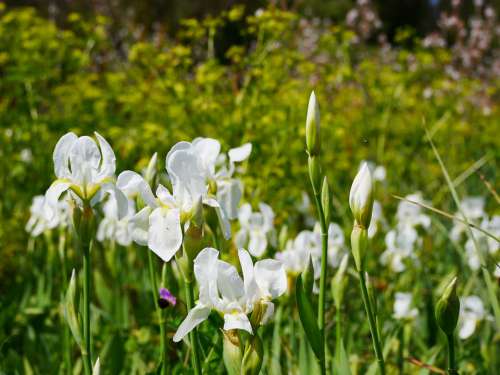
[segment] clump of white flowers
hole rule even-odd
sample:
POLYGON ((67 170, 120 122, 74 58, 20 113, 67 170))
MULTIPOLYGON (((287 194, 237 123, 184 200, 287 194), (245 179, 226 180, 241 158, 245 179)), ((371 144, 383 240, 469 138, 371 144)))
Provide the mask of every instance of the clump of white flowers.
MULTIPOLYGON (((415 251, 421 244, 422 240, 418 232, 419 227, 425 230, 430 228, 431 221, 429 216, 423 213, 421 206, 405 201, 401 201, 398 206, 396 216, 396 225, 386 234, 385 239, 386 249, 380 258, 380 262, 385 265, 389 265, 394 272, 401 272, 406 269, 405 260, 410 259, 416 262, 417 258, 415 251)), ((408 200, 421 203, 425 203, 420 192, 406 196, 408 200)))
POLYGON ((486 319, 489 320, 492 318, 487 314, 482 301, 478 296, 472 295, 466 297, 460 298, 460 310, 458 326, 459 326, 459 337, 464 340, 472 336, 480 322, 486 319))
MULTIPOLYGON (((479 226, 480 228, 497 237, 500 237, 500 215, 495 215, 489 216, 485 210, 485 201, 484 197, 474 196, 476 197, 467 197, 462 200, 460 205, 463 213, 466 217, 468 221, 479 226)), ((459 243, 466 237, 465 247, 468 266, 473 270, 477 270, 481 267, 479 257, 475 248, 474 242, 472 238, 466 236, 467 232, 467 227, 465 223, 455 221, 450 234, 450 237, 454 242, 459 243)), ((499 251, 500 247, 500 243, 494 239, 485 235, 484 233, 474 228, 471 228, 474 236, 482 251, 486 251, 493 255, 499 251)), ((461 217, 460 212, 455 215, 461 217)))

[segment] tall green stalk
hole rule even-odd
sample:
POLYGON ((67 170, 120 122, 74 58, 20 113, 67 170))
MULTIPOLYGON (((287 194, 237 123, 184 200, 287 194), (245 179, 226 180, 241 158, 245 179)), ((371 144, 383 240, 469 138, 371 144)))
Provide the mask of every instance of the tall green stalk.
POLYGON ((91 268, 90 253, 92 245, 92 241, 86 243, 82 243, 84 276, 83 293, 83 319, 84 347, 82 350, 82 354, 85 373, 87 375, 91 375, 92 371, 91 351, 90 314, 90 299, 91 277, 91 268))
POLYGON ((365 308, 366 313, 369 321, 369 326, 371 333, 373 345, 377 360, 377 361, 381 375, 385 375, 385 364, 383 356, 382 347, 380 339, 378 332, 376 321, 372 304, 367 291, 366 282, 364 271, 358 271, 360 283, 360 287, 362 292, 362 297, 365 308))
POLYGON ((327 261, 328 239, 328 230, 325 218, 324 211, 319 192, 315 192, 315 199, 320 223, 322 246, 321 267, 319 287, 320 285, 318 308, 318 327, 321 335, 320 339, 322 343, 322 352, 323 350, 322 360, 320 361, 321 373, 326 375, 326 360, 325 355, 326 347, 325 332, 324 328, 325 324, 325 305, 326 283, 327 261))
MULTIPOLYGON (((192 355, 191 359, 194 370, 196 375, 201 375, 201 364, 199 346, 199 340, 198 336, 197 327, 189 333, 189 338, 191 343, 192 355)), ((194 284, 192 278, 188 278, 185 282, 186 302, 188 310, 191 310, 194 306, 194 284)))
POLYGON ((448 352, 448 369, 447 371, 449 375, 458 375, 458 373, 456 365, 455 350, 455 346, 453 334, 447 334, 448 352))

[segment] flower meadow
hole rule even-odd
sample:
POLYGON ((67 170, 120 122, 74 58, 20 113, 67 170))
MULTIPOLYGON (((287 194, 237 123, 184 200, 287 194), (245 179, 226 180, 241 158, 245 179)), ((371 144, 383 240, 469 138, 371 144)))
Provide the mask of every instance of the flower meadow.
MULTIPOLYGON (((73 12, 63 27, 45 19, 32 9, 0 7, 0 113, 0 222, 0 292, 0 374, 450 374, 498 374, 500 365, 500 200, 496 187, 500 123, 496 44, 487 39, 476 72, 466 62, 478 54, 467 33, 454 45, 436 32, 422 39, 402 29, 397 36, 401 45, 369 41, 379 26, 368 1, 358 1, 341 26, 270 6, 248 16, 240 6, 203 20, 185 19, 176 38, 144 37, 130 30, 117 50, 106 19, 85 20, 73 12), (222 60, 216 50, 218 32, 236 23, 243 25, 248 41, 229 47, 222 60)), ((496 19, 492 9, 476 5, 475 32, 487 32, 496 19)))

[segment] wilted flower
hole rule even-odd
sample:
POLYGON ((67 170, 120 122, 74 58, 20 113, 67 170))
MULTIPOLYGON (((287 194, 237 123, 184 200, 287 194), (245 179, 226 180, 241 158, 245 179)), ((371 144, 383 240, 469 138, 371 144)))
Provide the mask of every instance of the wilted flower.
POLYGON ((260 211, 256 212, 252 212, 251 205, 247 203, 241 206, 239 210, 238 217, 241 228, 235 235, 235 243, 238 248, 244 247, 248 247, 249 252, 254 256, 259 257, 264 253, 268 245, 269 241, 274 233, 274 212, 270 206, 261 202, 259 206, 260 211))
POLYGON ((280 262, 270 259, 260 260, 253 265, 250 255, 246 250, 240 249, 238 253, 243 275, 242 279, 234 266, 218 259, 219 253, 215 248, 205 248, 199 253, 194 261, 194 272, 199 288, 199 299, 195 307, 189 311, 187 316, 178 329, 173 340, 178 342, 198 325, 208 318, 211 311, 215 310, 224 317, 224 330, 240 329, 252 334, 254 333, 248 314, 252 313, 257 307, 262 311, 258 324, 263 324, 273 315, 274 305, 271 300, 283 294, 287 288, 286 274, 280 262))
POLYGON ((396 292, 395 297, 394 307, 394 311, 393 315, 395 319, 411 319, 415 318, 418 314, 418 310, 416 308, 412 308, 412 294, 408 293, 396 292))

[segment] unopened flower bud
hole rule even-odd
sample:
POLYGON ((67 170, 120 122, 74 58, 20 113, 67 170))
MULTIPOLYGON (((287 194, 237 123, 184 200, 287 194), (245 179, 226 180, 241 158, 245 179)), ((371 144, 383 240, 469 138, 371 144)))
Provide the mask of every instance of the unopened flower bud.
POLYGON ((321 146, 320 135, 320 113, 319 108, 314 91, 310 95, 308 106, 306 121, 306 142, 307 150, 310 156, 315 156, 319 155, 321 146))
POLYGON ((336 308, 340 308, 342 304, 345 286, 346 282, 345 275, 347 269, 348 261, 348 254, 345 254, 342 259, 335 275, 332 280, 332 293, 334 300, 336 308))
POLYGON ((365 228, 368 228, 371 220, 373 204, 373 186, 371 173, 367 164, 368 163, 364 163, 355 178, 350 191, 349 202, 351 210, 357 224, 365 228))
POLYGON ((100 375, 100 358, 98 357, 95 363, 92 371, 92 375, 100 375))
POLYGON ((309 174, 314 193, 316 195, 320 194, 321 180, 320 165, 318 157, 312 156, 311 155, 308 159, 309 174))
POLYGON ((71 277, 65 297, 64 306, 64 316, 70 329, 73 336, 78 346, 82 347, 83 340, 81 332, 80 327, 79 315, 77 313, 78 309, 77 305, 76 280, 76 274, 74 268, 72 271, 71 277))
POLYGON ((175 306, 176 304, 176 297, 167 289, 163 287, 159 289, 159 295, 158 304, 161 309, 163 309, 169 306, 175 306))
POLYGON ((325 222, 328 223, 330 222, 331 209, 330 196, 330 191, 328 181, 326 177, 326 175, 323 180, 322 190, 321 194, 321 198, 325 222))
POLYGON ((146 169, 144 174, 144 178, 148 183, 150 185, 154 185, 154 181, 156 174, 157 157, 157 153, 155 152, 151 158, 146 169))
POLYGON ((358 225, 355 225, 352 231, 351 236, 351 250, 355 261, 356 267, 358 271, 363 271, 363 261, 368 242, 367 229, 363 228, 358 225))
POLYGON ((435 313, 436 319, 439 326, 443 331, 446 335, 452 335, 456 327, 458 320, 459 315, 460 305, 459 299, 456 293, 457 278, 455 276, 450 283, 446 287, 443 294, 436 304, 435 313))
POLYGON ((309 254, 307 265, 302 274, 303 288, 306 295, 311 295, 312 291, 313 291, 314 277, 314 270, 311 256, 309 254))

